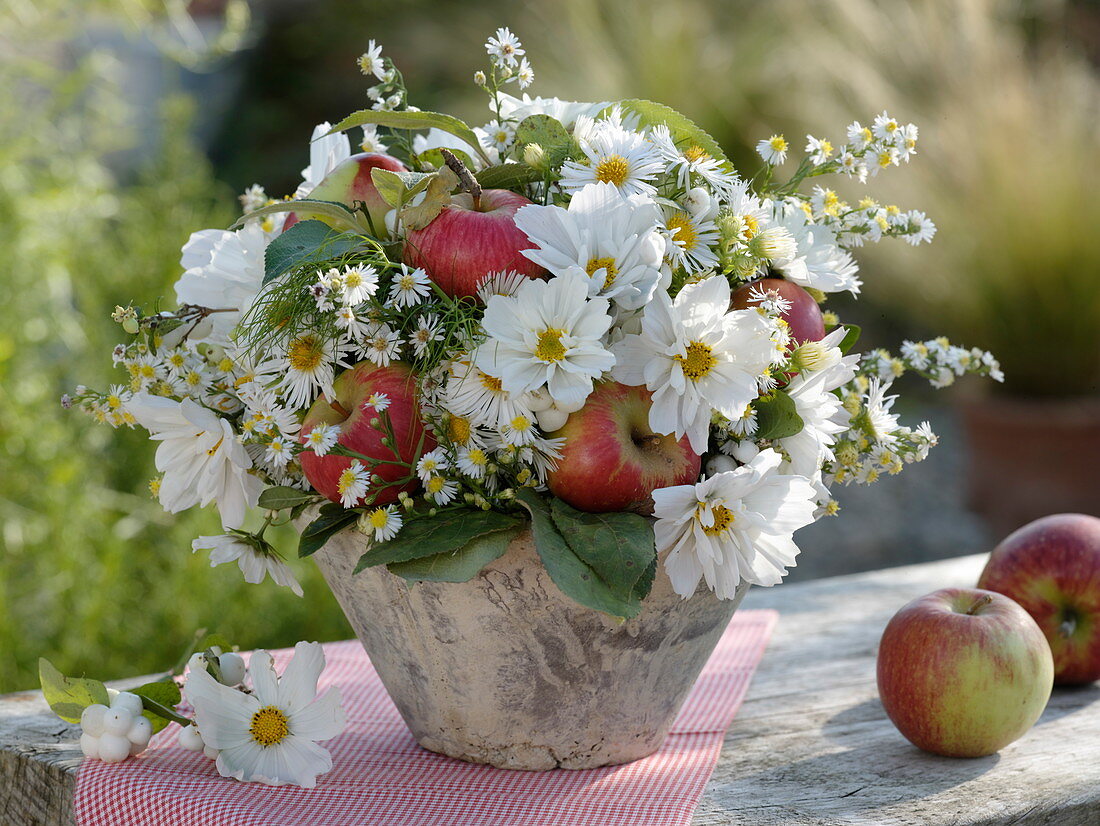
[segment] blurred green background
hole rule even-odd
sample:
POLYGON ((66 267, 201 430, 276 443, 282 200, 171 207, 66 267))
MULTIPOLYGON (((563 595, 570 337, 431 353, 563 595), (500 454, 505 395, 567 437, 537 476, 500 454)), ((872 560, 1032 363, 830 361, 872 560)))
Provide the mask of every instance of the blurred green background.
MULTIPOLYGON (((166 516, 147 493, 154 449, 138 432, 112 431, 59 408, 58 398, 79 383, 103 387, 115 381, 109 353, 119 334, 109 317, 113 305, 171 295, 181 245, 193 230, 231 223, 239 191, 259 181, 275 196, 295 190, 312 125, 370 105, 354 60, 375 37, 403 71, 415 104, 483 123, 490 115, 470 77, 486 62, 482 43, 498 24, 510 26, 523 40, 536 72, 535 94, 587 100, 644 97, 672 104, 715 135, 743 170, 756 168, 751 145, 780 130, 799 148, 806 132, 842 139, 844 124, 885 110, 923 130, 915 161, 873 180, 874 195, 927 211, 940 228, 933 245, 916 249, 894 242, 861 251, 866 289, 858 305, 837 308, 866 327, 869 345, 942 332, 997 353, 1010 380, 1002 390, 1015 397, 1093 397, 1100 382, 1100 202, 1091 191, 1100 177, 1100 89, 1095 66, 1100 47, 1100 16, 1094 4, 997 0, 760 2, 725 0, 511 0, 366 3, 361 0, 94 0, 7 0, 0 12, 0 272, 6 298, 0 309, 0 692, 31 687, 38 655, 48 655, 63 671, 110 678, 165 668, 200 625, 220 632, 248 648, 351 635, 313 565, 290 561, 306 588, 305 600, 269 584, 247 587, 234 567, 208 570, 205 554, 190 554, 193 536, 219 532, 212 512, 166 516)), ((933 401, 917 395, 920 412, 933 401)))

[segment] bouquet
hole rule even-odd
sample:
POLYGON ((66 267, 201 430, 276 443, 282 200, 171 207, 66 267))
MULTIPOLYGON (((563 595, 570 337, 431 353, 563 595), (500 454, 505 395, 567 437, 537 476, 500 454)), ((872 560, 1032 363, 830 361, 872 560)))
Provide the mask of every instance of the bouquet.
POLYGON ((528 527, 553 582, 577 602, 623 619, 637 615, 660 566, 685 599, 702 584, 728 599, 742 582, 776 585, 797 559, 794 531, 838 510, 836 486, 871 483, 925 457, 937 439, 928 423, 906 426, 892 410, 894 379, 913 371, 941 388, 967 372, 1002 379, 992 354, 937 338, 856 356, 858 329, 827 308, 831 295, 861 290, 854 249, 890 238, 916 245, 933 240, 936 227, 923 213, 863 197, 849 202, 823 183, 827 174, 861 184, 915 156, 918 128, 883 114, 848 125, 843 141, 809 135, 802 156, 781 134, 759 141, 760 169, 737 171, 710 135, 672 108, 645 100, 577 102, 528 95, 535 75, 519 39, 504 27, 486 42, 488 65, 473 80, 487 95, 492 118, 480 127, 412 106, 402 73, 373 41, 359 61, 373 105, 336 123, 316 126, 298 191, 275 199, 256 184, 241 196, 243 215, 232 228, 195 231, 183 248, 175 309, 119 307, 113 315, 128 336, 112 353, 126 378, 103 392, 81 387, 63 401, 114 427, 143 427, 158 444, 152 491, 170 513, 214 503, 225 533, 194 540, 215 564, 236 561, 247 580, 301 588, 264 533, 269 525, 295 518, 301 526, 300 555, 312 554, 339 530, 358 530, 370 540, 359 567, 383 565, 406 579, 470 580, 528 527), (257 509, 263 524, 246 528, 246 516, 257 509))

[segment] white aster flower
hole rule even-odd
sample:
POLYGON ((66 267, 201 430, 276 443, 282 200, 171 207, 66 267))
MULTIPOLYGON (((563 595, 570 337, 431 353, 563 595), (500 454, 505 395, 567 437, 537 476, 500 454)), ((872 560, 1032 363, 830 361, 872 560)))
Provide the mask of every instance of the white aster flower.
POLYGON ((831 158, 835 151, 831 142, 824 138, 816 138, 811 135, 807 135, 808 142, 806 146, 805 150, 809 155, 811 163, 815 166, 820 166, 827 162, 831 158))
POLYGON ((263 187, 258 184, 254 184, 241 194, 238 199, 241 204, 243 214, 248 214, 266 205, 268 197, 263 187))
POLYGON ((507 151, 511 146, 514 141, 515 135, 514 127, 506 122, 501 123, 494 119, 485 124, 482 129, 487 137, 489 145, 501 152, 507 151))
POLYGON ((426 483, 430 479, 438 475, 449 468, 449 461, 445 453, 440 448, 436 448, 423 454, 417 464, 417 474, 421 481, 426 483))
POLYGON ((862 281, 857 277, 858 267, 851 255, 838 246, 835 235, 831 229, 823 225, 808 223, 805 213, 800 209, 777 205, 775 219, 795 239, 796 251, 794 255, 772 261, 774 268, 796 284, 826 292, 850 291, 853 295, 858 294, 862 281))
POLYGON ((283 355, 272 361, 282 376, 278 391, 292 408, 304 408, 310 405, 319 391, 332 397, 333 393, 332 385, 336 365, 347 366, 341 359, 347 351, 347 346, 322 337, 318 332, 306 332, 290 340, 283 355))
POLYGON ((442 341, 444 337, 438 318, 434 313, 417 318, 417 327, 410 335, 408 341, 416 357, 423 357, 432 343, 438 341, 442 341))
POLYGON ((719 242, 719 234, 715 223, 695 216, 686 211, 677 210, 665 221, 665 226, 669 233, 670 242, 667 246, 667 252, 676 265, 682 267, 689 273, 703 272, 716 266, 719 261, 712 247, 719 242))
POLYGON ((178 402, 162 397, 140 393, 126 401, 126 409, 151 435, 151 439, 162 442, 156 452, 156 467, 163 475, 158 499, 167 511, 175 513, 197 505, 203 506, 216 501, 224 527, 236 528, 242 524, 247 509, 255 505, 264 486, 260 479, 250 472, 253 464, 229 421, 188 399, 178 402))
POLYGON ((488 463, 488 454, 484 448, 478 446, 460 447, 457 457, 457 467, 464 474, 475 479, 480 479, 484 477, 488 463))
POLYGON ((686 190, 691 188, 693 181, 692 175, 697 176, 711 187, 719 191, 727 191, 738 182, 737 175, 728 169, 728 165, 710 155, 707 151, 697 144, 691 143, 681 146, 677 146, 667 126, 662 124, 650 129, 650 138, 667 165, 668 172, 676 174, 678 187, 686 190))
POLYGON ((340 433, 340 427, 320 422, 311 429, 304 439, 305 449, 311 450, 319 457, 325 456, 336 443, 340 433))
POLYGON ((513 296, 521 284, 528 280, 527 276, 515 270, 500 271, 488 273, 480 282, 477 289, 477 295, 482 304, 486 304, 493 295, 513 296))
POLYGON ((527 58, 523 57, 519 62, 513 77, 521 90, 528 88, 534 81, 534 72, 527 58))
POLYGON ((367 76, 373 75, 380 80, 384 80, 385 70, 384 62, 381 56, 382 49, 381 45, 377 45, 372 38, 369 42, 367 50, 358 58, 357 63, 363 74, 367 76))
POLYGON ((400 273, 395 273, 390 292, 389 301, 399 308, 411 307, 422 302, 431 292, 431 282, 426 272, 421 268, 411 269, 406 265, 402 263, 400 273))
POLYGON ((897 396, 886 396, 886 392, 891 388, 889 383, 883 384, 879 378, 871 378, 864 400, 865 413, 864 418, 865 428, 876 442, 889 445, 896 441, 894 433, 898 428, 898 415, 890 412, 897 396))
POLYGON ((922 212, 918 210, 912 210, 907 215, 907 220, 911 226, 916 227, 913 232, 904 236, 905 240, 912 245, 916 246, 923 242, 928 243, 935 236, 937 229, 934 223, 922 212))
POLYGON ((884 110, 881 114, 875 117, 871 130, 875 137, 888 144, 893 144, 900 138, 904 140, 904 130, 897 120, 889 116, 884 110))
POLYGON ((359 145, 361 151, 369 153, 386 153, 389 151, 388 147, 381 139, 377 132, 377 126, 370 124, 362 126, 363 136, 359 145))
POLYGON ((351 156, 350 142, 346 134, 341 132, 328 135, 332 127, 330 123, 324 122, 314 127, 310 145, 310 165, 302 170, 303 182, 298 186, 294 198, 305 198, 331 172, 341 163, 351 156))
POLYGON ((485 45, 486 50, 489 55, 508 66, 516 66, 519 57, 526 54, 520 41, 507 27, 497 28, 495 35, 490 37, 485 45))
POLYGON ((503 423, 501 427, 501 435, 507 443, 519 447, 531 445, 538 436, 533 415, 520 414, 503 423))
POLYGON ((454 362, 451 366, 444 394, 444 403, 447 410, 460 416, 475 416, 495 427, 501 427, 512 418, 532 412, 525 406, 523 393, 514 394, 504 390, 501 379, 491 375, 476 366, 477 359, 484 358, 476 349, 469 359, 454 362))
POLYGON ((378 288, 378 271, 370 264, 347 265, 344 272, 339 274, 338 282, 343 302, 348 305, 353 307, 362 303, 375 294, 378 288))
POLYGON ((380 413, 387 409, 391 400, 387 394, 379 392, 375 392, 370 395, 364 403, 364 408, 369 407, 380 413))
POLYGON ((401 342, 400 332, 394 330, 384 323, 374 323, 366 330, 360 346, 365 357, 372 362, 380 366, 388 366, 391 362, 399 357, 401 342))
POLYGON ((425 494, 435 505, 446 505, 455 499, 458 488, 457 483, 440 475, 435 475, 427 479, 424 483, 425 494))
POLYGON ((545 387, 554 399, 570 403, 585 399, 592 392, 593 381, 614 365, 614 356, 604 347, 602 340, 611 324, 608 301, 603 298, 588 299, 588 280, 577 272, 571 272, 548 281, 531 280, 521 286, 514 297, 495 296, 488 302, 482 324, 489 338, 478 348, 475 364, 482 371, 501 380, 503 390, 518 395, 545 387))
POLYGON ((785 138, 781 135, 773 135, 769 138, 760 140, 756 146, 756 150, 767 164, 772 165, 780 165, 785 162, 787 155, 789 145, 785 138))
POLYGON ((660 269, 667 245, 659 230, 661 215, 655 204, 640 196, 623 196, 610 182, 587 186, 574 195, 567 210, 556 206, 526 205, 516 212, 515 223, 538 249, 523 250, 524 255, 557 276, 579 276, 587 282, 587 295, 611 299, 620 307, 628 310, 641 308, 650 300, 661 277, 660 269))
POLYGON ((566 192, 575 192, 592 183, 608 183, 614 185, 625 195, 652 195, 656 190, 651 181, 664 170, 664 163, 656 146, 642 134, 623 127, 620 110, 616 106, 607 118, 595 122, 579 142, 588 162, 567 161, 562 167, 560 185, 566 192))
POLYGON ((367 494, 371 475, 368 469, 359 460, 352 460, 349 464, 340 474, 338 478, 337 489, 341 504, 346 508, 356 507, 367 494))
POLYGON ((253 692, 246 693, 219 683, 205 668, 201 653, 192 657, 183 692, 195 712, 195 719, 205 745, 218 751, 216 766, 222 776, 274 785, 291 784, 313 789, 317 776, 332 769, 331 754, 316 743, 332 739, 344 730, 346 721, 339 690, 333 687, 317 697, 317 683, 325 663, 322 646, 318 643, 299 642, 295 647, 295 654, 280 678, 276 676, 271 656, 262 649, 253 653, 249 663, 253 692))
POLYGON ((230 562, 237 562, 246 582, 259 585, 267 575, 278 585, 288 588, 299 597, 303 596, 303 590, 288 566, 279 558, 273 554, 260 549, 240 536, 229 534, 216 536, 200 536, 192 542, 192 551, 209 550, 211 567, 230 562))
POLYGON ((712 410, 716 410, 731 420, 740 417, 747 405, 757 397, 757 378, 765 373, 773 361, 775 322, 755 310, 728 311, 730 300, 729 282, 721 275, 685 286, 674 302, 661 290, 645 311, 641 334, 628 335, 611 347, 617 362, 611 373, 616 380, 631 386, 644 385, 654 394, 649 423, 658 433, 688 436, 693 450, 701 454, 707 450, 712 410))
POLYGON ((490 107, 495 113, 498 106, 502 117, 519 123, 529 116, 537 114, 545 114, 560 122, 568 130, 572 130, 578 118, 592 118, 608 106, 608 102, 581 102, 562 100, 558 98, 532 98, 525 93, 520 99, 502 92, 498 92, 496 100, 490 102, 490 107))
POLYGON ((759 453, 748 465, 710 477, 699 484, 656 489, 653 493, 656 521, 654 529, 658 553, 669 552, 663 564, 676 592, 685 598, 693 595, 702 577, 721 600, 733 598, 742 579, 766 587, 780 582, 788 567, 793 566, 799 550, 791 537, 795 531, 814 521, 816 490, 805 477, 777 473, 782 457, 770 448, 759 453))
POLYGON ((335 311, 335 321, 337 328, 345 331, 348 339, 357 343, 361 341, 365 335, 368 328, 357 316, 354 309, 350 306, 343 306, 335 311))
POLYGON ((363 532, 373 535, 373 539, 379 542, 391 539, 400 531, 403 523, 402 516, 395 506, 390 505, 383 507, 377 507, 360 517, 358 524, 363 532))

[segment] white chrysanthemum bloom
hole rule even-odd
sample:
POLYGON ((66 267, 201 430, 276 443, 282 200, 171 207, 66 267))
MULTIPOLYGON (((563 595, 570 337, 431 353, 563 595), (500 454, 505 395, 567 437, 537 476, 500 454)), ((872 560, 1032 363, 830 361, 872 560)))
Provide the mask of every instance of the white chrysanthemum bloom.
POLYGON ((377 44, 372 38, 369 42, 367 50, 357 59, 357 63, 362 73, 367 76, 373 75, 380 80, 384 80, 385 69, 385 65, 381 55, 382 51, 382 46, 377 44))
POLYGON ((340 433, 340 427, 324 423, 319 423, 312 428, 305 438, 305 449, 311 450, 319 457, 325 456, 336 443, 340 433))
POLYGON ((424 486, 425 494, 435 505, 446 505, 455 499, 458 489, 457 483, 440 475, 436 475, 430 477, 424 481, 424 486))
POLYGON ((368 327, 360 344, 361 349, 366 359, 380 366, 388 366, 390 362, 398 358, 402 341, 399 332, 394 330, 388 325, 384 323, 375 323, 368 327))
POLYGON ((371 264, 347 265, 343 273, 339 275, 338 281, 343 301, 346 305, 354 307, 362 303, 375 294, 378 288, 378 272, 371 264))
POLYGON ((532 280, 522 285, 514 297, 493 297, 487 304, 482 325, 489 338, 477 348, 474 363, 477 368, 500 379, 504 391, 518 395, 546 387, 552 398, 570 404, 582 401, 591 393, 594 381, 614 365, 615 358, 604 346, 602 340, 611 324, 608 301, 603 298, 588 299, 588 281, 582 274, 571 272, 548 281, 532 280))
POLYGON ((267 575, 278 585, 288 588, 299 597, 303 596, 303 590, 288 566, 276 556, 262 552, 256 547, 238 536, 229 534, 216 536, 200 536, 192 542, 192 551, 209 550, 211 567, 230 562, 237 562, 246 582, 259 585, 267 575))
POLYGON ((219 751, 215 765, 222 776, 274 785, 291 784, 313 789, 317 777, 332 769, 331 754, 317 743, 333 739, 345 729, 346 721, 339 690, 332 687, 317 697, 317 683, 326 661, 320 643, 299 642, 281 678, 276 676, 271 655, 261 649, 253 653, 249 665, 253 692, 246 693, 218 682, 205 668, 201 653, 192 657, 182 693, 195 711, 195 720, 205 745, 219 751))
POLYGON ((623 196, 610 182, 587 186, 573 196, 567 210, 556 206, 525 205, 515 214, 515 223, 538 248, 523 251, 524 255, 557 276, 578 275, 586 279, 588 295, 610 299, 624 309, 639 309, 650 300, 661 277, 660 269, 667 245, 660 232, 661 215, 657 206, 642 196, 623 196))
POLYGON ((421 268, 410 269, 407 265, 402 264, 399 272, 394 275, 388 301, 400 308, 412 307, 422 302, 431 292, 431 282, 426 272, 421 268))
POLYGON ((862 283, 857 276, 858 266, 850 254, 840 248, 831 229, 823 225, 809 224, 803 210, 783 204, 775 204, 775 220, 792 235, 798 248, 794 256, 781 258, 772 262, 774 268, 796 284, 829 293, 849 291, 854 295, 858 294, 862 283))
POLYGON ((417 464, 416 472, 422 482, 426 482, 433 477, 438 475, 449 468, 450 464, 446 454, 443 450, 438 447, 423 454, 417 464))
POLYGON ((372 536, 375 541, 385 541, 393 538, 401 529, 403 522, 402 516, 395 506, 391 505, 383 507, 378 507, 362 515, 357 522, 361 531, 372 536))
POLYGON ((785 162, 787 155, 789 145, 785 138, 781 135, 773 135, 769 138, 760 140, 756 145, 756 149, 766 163, 770 165, 780 165, 785 162))
POLYGON ((758 395, 757 382, 771 364, 775 353, 775 321, 754 310, 729 311, 730 289, 726 277, 716 276, 685 286, 674 302, 663 291, 658 293, 643 317, 641 334, 626 336, 611 347, 617 361, 611 375, 618 381, 631 386, 644 385, 654 394, 649 423, 658 433, 688 436, 693 450, 701 454, 707 450, 712 410, 735 420, 758 395))
POLYGON ((897 395, 886 396, 886 392, 891 388, 889 383, 883 384, 879 378, 872 378, 870 382, 864 401, 865 412, 863 418, 863 422, 871 437, 877 442, 888 445, 892 444, 896 441, 895 432, 898 428, 898 415, 890 412, 897 395))
POLYGON ((301 423, 295 411, 287 409, 280 401, 277 395, 258 382, 250 381, 238 386, 237 395, 245 405, 246 413, 242 421, 242 429, 246 434, 253 431, 272 436, 279 435, 289 440, 301 429, 301 423))
POLYGON ((702 578, 720 599, 732 599, 741 580, 764 586, 778 584, 800 551, 791 537, 795 531, 814 521, 816 491, 806 478, 778 473, 782 457, 772 449, 762 451, 748 464, 734 471, 720 473, 697 484, 656 489, 653 493, 657 553, 669 552, 663 564, 675 591, 685 599, 693 595, 702 578))
POLYGON ((375 153, 387 153, 389 150, 388 146, 383 142, 377 132, 377 126, 372 124, 362 126, 363 136, 360 142, 359 147, 362 152, 375 153))
POLYGON ((356 507, 367 494, 371 475, 367 468, 358 460, 353 460, 339 475, 337 485, 337 492, 340 497, 340 503, 346 508, 356 507))
POLYGON ((261 480, 250 472, 253 464, 229 421, 188 399, 178 402, 166 398, 140 393, 126 401, 126 409, 151 435, 151 439, 162 442, 156 452, 156 467, 163 475, 158 498, 165 510, 175 513, 197 505, 203 506, 216 501, 224 527, 238 527, 243 523, 247 509, 255 505, 264 486, 261 480))
POLYGON ((272 360, 273 365, 282 375, 279 392, 290 407, 300 409, 310 405, 319 391, 331 396, 333 392, 332 384, 336 366, 348 366, 341 360, 348 350, 348 345, 332 341, 314 332, 305 332, 288 341, 284 354, 272 360))
POLYGON ((412 348, 414 355, 419 358, 423 357, 432 343, 443 340, 444 336, 439 324, 439 318, 434 314, 428 314, 417 318, 417 327, 409 336, 408 343, 412 348))
POLYGON ((526 54, 518 37, 507 28, 497 28, 495 35, 489 38, 485 46, 487 53, 493 58, 509 66, 516 66, 519 57, 526 54))
POLYGON ((527 276, 515 270, 500 271, 488 273, 480 282, 477 289, 477 296, 482 304, 486 304, 493 295, 513 296, 521 284, 528 280, 527 276))
POLYGON ((202 341, 225 347, 229 345, 234 328, 253 303, 262 286, 265 272, 264 256, 268 240, 259 224, 251 222, 236 232, 209 230, 193 233, 182 251, 181 264, 186 269, 174 286, 178 304, 189 304, 213 309, 233 311, 212 313, 190 334, 189 340, 195 343, 202 341))
POLYGON ((451 366, 444 394, 444 403, 447 410, 461 416, 477 416, 494 427, 500 427, 515 417, 532 413, 526 405, 523 394, 513 394, 503 389, 502 380, 485 372, 475 365, 480 353, 476 349, 469 359, 454 362, 451 366))
POLYGON ((715 223, 693 215, 687 211, 676 210, 666 219, 665 226, 669 233, 670 242, 667 246, 667 253, 674 263, 690 273, 703 272, 716 266, 719 261, 712 247, 719 242, 719 234, 715 223))
POLYGON ((315 127, 312 133, 310 147, 310 165, 301 171, 303 181, 298 187, 294 195, 295 199, 307 197, 320 182, 341 163, 351 156, 350 142, 346 134, 342 132, 327 134, 333 128, 329 122, 323 122, 315 127))
POLYGON ((595 122, 578 140, 588 162, 568 161, 562 165, 560 185, 566 192, 574 192, 594 183, 609 183, 618 188, 622 194, 651 196, 656 190, 651 181, 664 171, 665 165, 655 145, 644 134, 624 128, 619 108, 615 107, 607 117, 595 122))

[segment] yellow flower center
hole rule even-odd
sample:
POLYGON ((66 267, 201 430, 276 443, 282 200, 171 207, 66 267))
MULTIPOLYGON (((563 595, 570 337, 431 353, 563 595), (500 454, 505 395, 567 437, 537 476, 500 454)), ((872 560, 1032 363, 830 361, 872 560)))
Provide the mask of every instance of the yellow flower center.
POLYGON ((566 353, 566 347, 559 341, 565 333, 564 329, 548 328, 539 335, 534 354, 539 360, 549 363, 557 362, 563 359, 566 353))
POLYGON ((746 241, 751 240, 759 231, 759 222, 752 214, 741 215, 743 226, 743 235, 746 241))
POLYGON ((531 420, 527 417, 523 415, 519 415, 511 420, 510 425, 511 429, 518 432, 524 432, 530 429, 532 424, 531 420))
POLYGON ((484 452, 480 449, 474 449, 469 451, 467 457, 470 463, 476 466, 484 466, 487 462, 487 458, 484 452))
POLYGON ((873 134, 870 128, 865 127, 860 130, 860 136, 864 144, 870 144, 873 140, 873 134))
POLYGON ((820 151, 823 157, 827 158, 831 157, 834 152, 834 148, 830 141, 826 140, 823 140, 820 145, 820 151))
POLYGON ((352 468, 348 467, 343 470, 340 475, 338 481, 338 492, 343 495, 356 483, 357 479, 356 475, 352 468))
POLYGON ((358 288, 362 285, 363 281, 360 273, 354 270, 351 270, 344 274, 344 284, 349 290, 358 288))
POLYGON ((274 706, 263 707, 253 715, 249 731, 254 741, 266 748, 277 744, 289 735, 289 720, 282 710, 274 706))
POLYGON ((585 268, 588 275, 591 276, 600 269, 604 269, 606 273, 604 281, 603 289, 607 289, 613 284, 618 273, 616 259, 612 257, 591 258, 585 268))
POLYGON ((452 416, 449 421, 447 427, 447 431, 448 439, 453 443, 464 445, 468 443, 471 435, 471 427, 469 419, 459 416, 452 416))
POLYGON ((668 230, 677 230, 672 237, 674 242, 683 249, 689 251, 694 249, 698 242, 698 237, 690 218, 686 213, 678 212, 667 221, 668 230))
POLYGON ((709 374, 718 361, 714 355, 711 347, 701 342, 691 342, 686 349, 686 356, 678 355, 674 357, 680 364, 685 377, 693 381, 697 381, 709 374))
POLYGON ((780 135, 775 135, 770 138, 769 143, 770 147, 776 152, 785 152, 788 148, 788 144, 784 137, 780 135))
POLYGON ((721 505, 711 507, 711 513, 713 517, 713 524, 709 526, 701 526, 705 534, 712 537, 719 535, 726 531, 735 521, 735 517, 732 511, 721 505))
POLYGON ((321 341, 316 337, 310 334, 299 337, 293 340, 288 349, 287 360, 291 369, 300 372, 310 373, 320 365, 323 357, 323 347, 321 341))
POLYGON ((399 282, 399 288, 404 291, 409 291, 413 289, 416 283, 411 275, 405 274, 400 277, 399 282))
POLYGON ((389 522, 390 516, 386 508, 377 508, 370 512, 368 518, 370 523, 373 528, 377 530, 385 528, 389 522))
POLYGON ((697 145, 693 145, 683 152, 684 158, 690 162, 696 162, 710 158, 710 155, 701 147, 697 145))
POLYGON ((603 183, 611 183, 617 186, 621 186, 629 175, 630 169, 628 161, 620 155, 614 154, 603 158, 598 164, 595 171, 596 180, 603 183))
POLYGON ((489 375, 479 370, 479 378, 480 382, 484 388, 496 394, 502 393, 502 383, 500 379, 489 375))
POLYGON ((437 494, 444 488, 445 480, 443 476, 432 476, 429 480, 425 487, 428 492, 433 494, 437 494))

